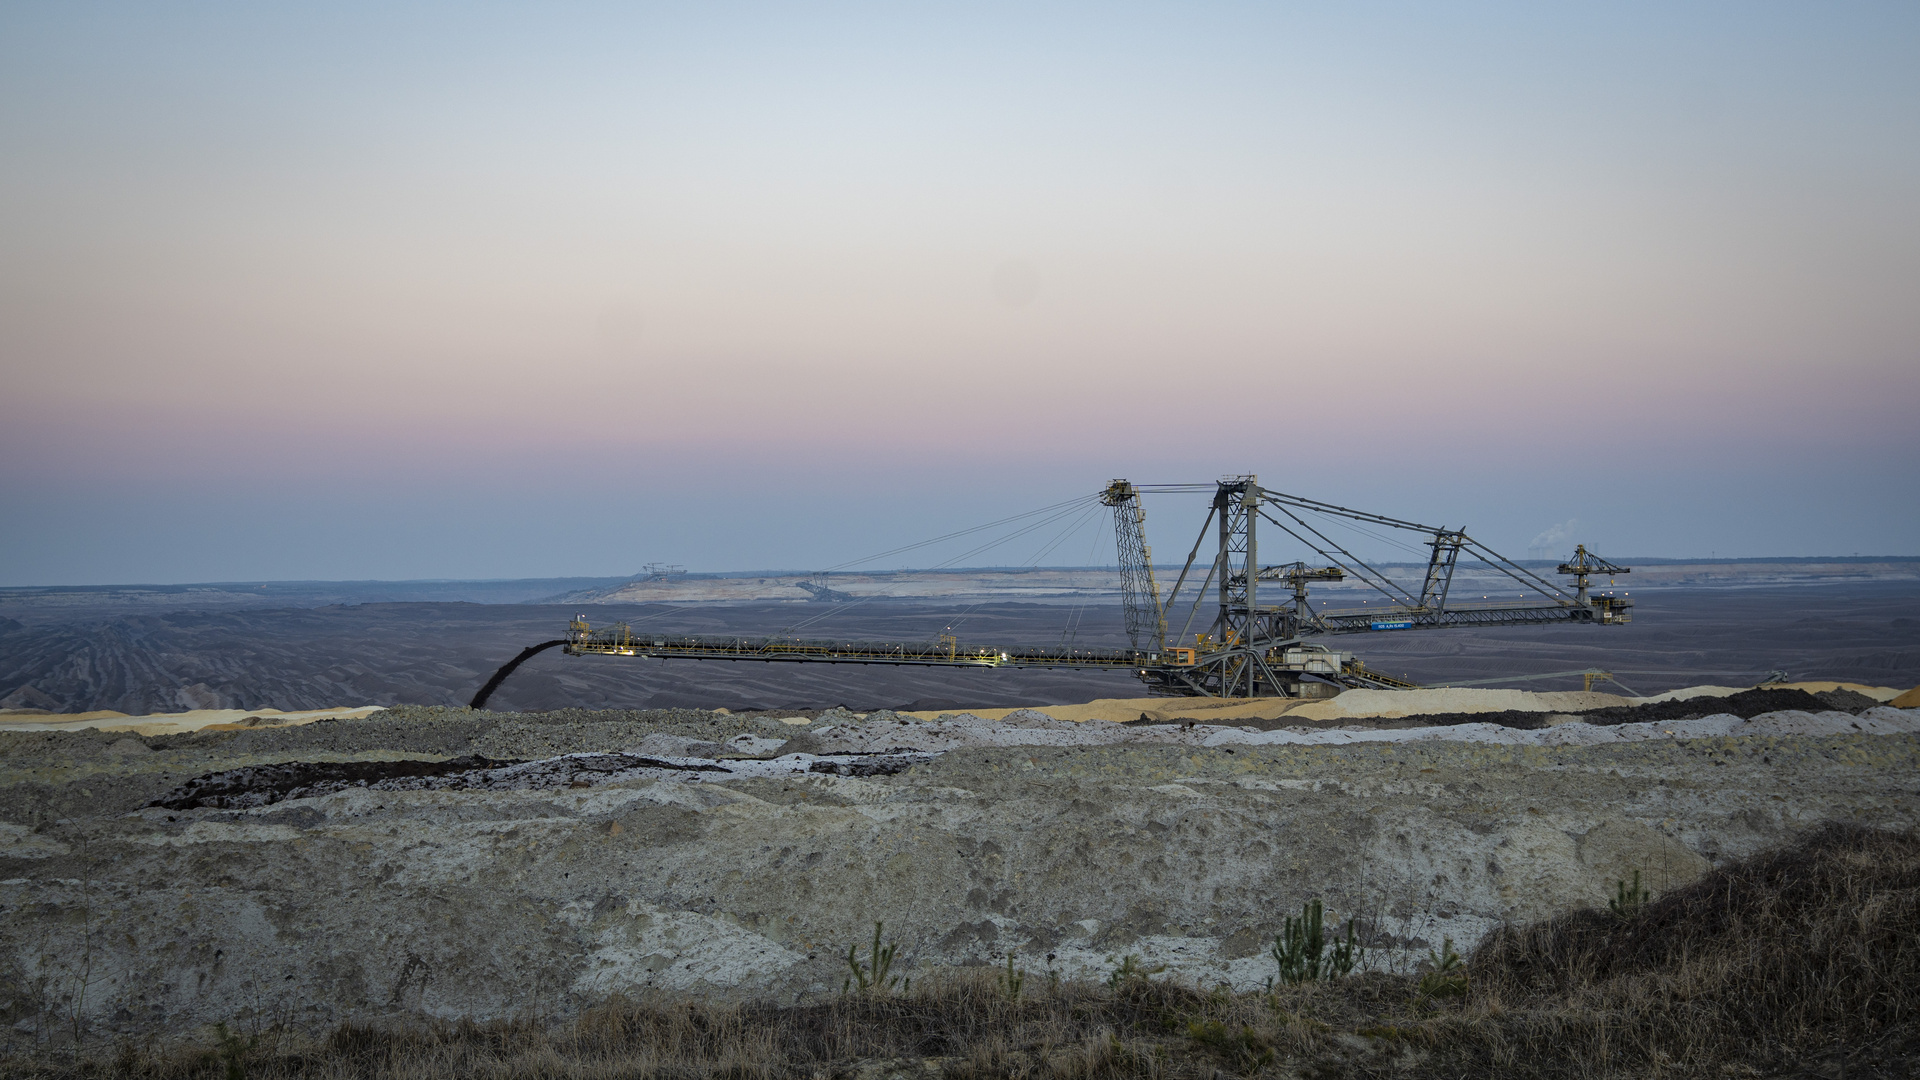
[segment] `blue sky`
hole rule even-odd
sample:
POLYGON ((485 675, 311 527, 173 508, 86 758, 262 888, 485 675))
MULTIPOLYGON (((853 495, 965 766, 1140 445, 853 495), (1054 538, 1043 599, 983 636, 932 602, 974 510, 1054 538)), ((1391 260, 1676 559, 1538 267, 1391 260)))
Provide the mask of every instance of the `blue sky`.
POLYGON ((1568 518, 1600 550, 1643 555, 1920 554, 1920 303, 1920 10, 1909 4, 1307 5, 337 5, 8 5, 0 27, 0 465, 0 584, 620 574, 657 559, 704 569, 819 566, 1094 490, 1111 477, 1183 482, 1251 471, 1282 490, 1468 529, 1509 554, 1568 518))

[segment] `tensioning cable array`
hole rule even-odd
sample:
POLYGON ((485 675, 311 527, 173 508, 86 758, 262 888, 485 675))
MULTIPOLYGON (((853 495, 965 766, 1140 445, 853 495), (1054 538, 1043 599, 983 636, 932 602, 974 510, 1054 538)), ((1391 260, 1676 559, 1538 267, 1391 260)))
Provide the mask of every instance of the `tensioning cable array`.
MULTIPOLYGON (((816 640, 785 636, 755 638, 636 632, 625 623, 594 629, 577 615, 565 638, 535 646, 501 669, 473 701, 478 708, 510 671, 533 653, 559 644, 567 654, 675 659, 952 667, 1082 668, 1132 671, 1155 694, 1221 697, 1327 697, 1343 687, 1412 688, 1415 684, 1369 669, 1349 652, 1333 650, 1313 639, 1329 636, 1463 627, 1555 624, 1618 625, 1631 621, 1631 599, 1592 591, 1591 578, 1630 573, 1580 547, 1556 572, 1573 580, 1563 589, 1457 530, 1415 523, 1265 489, 1248 474, 1211 484, 1138 485, 1115 479, 1097 497, 1112 510, 1129 648, 1010 647, 961 643, 952 633, 924 643, 816 640), (1210 491, 1212 504, 1186 561, 1164 601, 1146 540, 1142 493, 1210 491), (1428 559, 1419 586, 1401 585, 1327 535, 1332 522, 1394 546, 1411 547, 1372 530, 1418 533, 1428 559), (1449 595, 1463 552, 1483 571, 1499 573, 1521 587, 1520 600, 1457 601, 1449 595), (1386 601, 1353 607, 1316 609, 1309 601, 1310 584, 1350 580, 1369 586, 1386 601), (1262 521, 1316 554, 1317 560, 1262 565, 1258 557, 1262 521), (1214 555, 1194 586, 1184 627, 1169 638, 1169 617, 1195 573, 1210 530, 1215 534, 1214 555), (1203 606, 1212 610, 1204 629, 1187 638, 1203 606)), ((1070 514, 1086 503, 1075 499, 1037 513, 1070 514)), ((964 535, 1018 520, 1011 518, 940 538, 964 535)))

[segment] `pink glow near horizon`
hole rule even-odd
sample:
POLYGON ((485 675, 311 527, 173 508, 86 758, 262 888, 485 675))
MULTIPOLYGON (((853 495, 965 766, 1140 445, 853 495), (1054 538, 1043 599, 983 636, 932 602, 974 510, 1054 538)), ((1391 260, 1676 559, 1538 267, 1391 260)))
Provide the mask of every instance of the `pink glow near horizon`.
MULTIPOLYGON (((1546 494, 1574 461, 1609 470, 1697 471, 1759 490, 1781 469, 1873 476, 1890 499, 1920 448, 1920 78, 1910 61, 1920 17, 1900 5, 1821 13, 1761 6, 1677 15, 1657 6, 1558 11, 1385 9, 1370 15, 1203 8, 1130 11, 1063 6, 1045 12, 702 9, 702 14, 357 9, 310 13, 15 10, 0 31, 0 227, 0 485, 13 496, 256 485, 396 496, 424 485, 483 485, 505 468, 579 467, 578 481, 668 493, 713 476, 785 471, 837 490, 937 477, 987 492, 992 469, 1226 471, 1309 457, 1386 477, 1449 454, 1555 516, 1546 494)), ((1907 525, 1859 525, 1883 547, 1907 525)))

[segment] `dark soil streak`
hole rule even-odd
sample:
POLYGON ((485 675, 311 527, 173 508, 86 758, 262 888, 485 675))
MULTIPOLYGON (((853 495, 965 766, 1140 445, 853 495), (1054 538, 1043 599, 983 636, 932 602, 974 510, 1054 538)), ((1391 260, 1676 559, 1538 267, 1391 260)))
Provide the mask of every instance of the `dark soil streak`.
POLYGON ((1838 711, 1856 713, 1881 704, 1856 692, 1843 690, 1812 693, 1799 689, 1760 689, 1747 690, 1725 697, 1702 697, 1633 706, 1612 707, 1566 713, 1555 713, 1508 710, 1496 712, 1421 714, 1393 719, 1411 726, 1452 726, 1471 723, 1490 723, 1512 728, 1530 730, 1548 727, 1550 716, 1575 715, 1581 722, 1598 726, 1615 726, 1632 723, 1668 723, 1709 716, 1730 714, 1746 719, 1772 712, 1795 710, 1809 712, 1838 711))
POLYGON ((220 771, 197 777, 150 803, 149 807, 177 810, 204 808, 232 809, 266 805, 296 796, 295 792, 324 786, 332 790, 369 785, 385 780, 404 777, 435 777, 496 768, 521 763, 513 760, 492 760, 476 754, 441 761, 289 762, 220 771))

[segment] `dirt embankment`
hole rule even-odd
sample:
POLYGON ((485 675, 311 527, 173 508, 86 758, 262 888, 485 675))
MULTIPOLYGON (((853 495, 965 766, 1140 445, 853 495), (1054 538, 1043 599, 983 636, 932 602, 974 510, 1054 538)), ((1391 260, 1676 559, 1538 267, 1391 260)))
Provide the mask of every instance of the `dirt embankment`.
POLYGON ((1452 1080, 1457 1077, 1606 1080, 1660 1076, 1904 1076, 1920 1051, 1920 952, 1906 946, 1920 931, 1920 834, 1832 824, 1652 898, 1623 892, 1610 906, 1572 910, 1548 920, 1503 926, 1455 960, 1444 943, 1421 971, 1383 969, 1365 952, 1296 940, 1295 963, 1268 988, 1236 992, 1122 960, 1104 979, 1062 978, 1038 957, 1008 957, 1005 965, 920 971, 909 982, 885 966, 878 939, 856 961, 867 990, 795 1000, 724 1001, 705 996, 609 997, 568 1022, 540 1023, 530 1008, 514 1019, 451 1024, 399 1019, 376 1025, 345 1023, 322 1034, 275 1022, 241 1035, 227 1029, 70 1053, 37 1045, 0 1056, 0 1068, 32 1080, 78 1080, 107 1074, 183 1080, 209 1075, 209 1067, 270 1079, 342 1075, 387 1080, 541 1075, 839 1077, 1161 1077, 1165 1078, 1391 1076, 1405 1080, 1452 1080))
POLYGON ((1757 734, 1550 746, 1449 739, 1322 745, 1259 742, 1292 733, 1065 723, 1040 714, 978 724, 825 713, 806 723, 708 712, 497 714, 404 708, 361 719, 159 738, 91 732, 0 733, 0 969, 14 1026, 65 1014, 100 1037, 274 1016, 307 1028, 381 1016, 504 1017, 534 999, 562 1013, 620 991, 802 996, 838 990, 847 947, 884 919, 908 971, 1001 963, 1009 951, 1070 977, 1100 978, 1129 955, 1193 979, 1253 988, 1272 972, 1266 951, 1286 914, 1319 897, 1333 919, 1355 918, 1383 964, 1410 962, 1449 936, 1464 943, 1503 923, 1606 900, 1636 871, 1657 892, 1830 818, 1905 828, 1920 808, 1920 737, 1879 713, 1882 733, 1757 734), (278 795, 260 806, 167 807, 168 795, 224 773, 228 796, 263 786, 278 795), (812 763, 905 756, 923 759, 864 776, 814 770, 812 763), (438 780, 478 773, 513 782, 441 787, 438 780), (898 732, 952 740, 948 749, 899 742, 898 732), (310 763, 311 774, 275 774, 289 762, 310 763), (585 760, 622 763, 595 776, 585 760), (1086 741, 1104 729, 1129 742, 1086 741))

